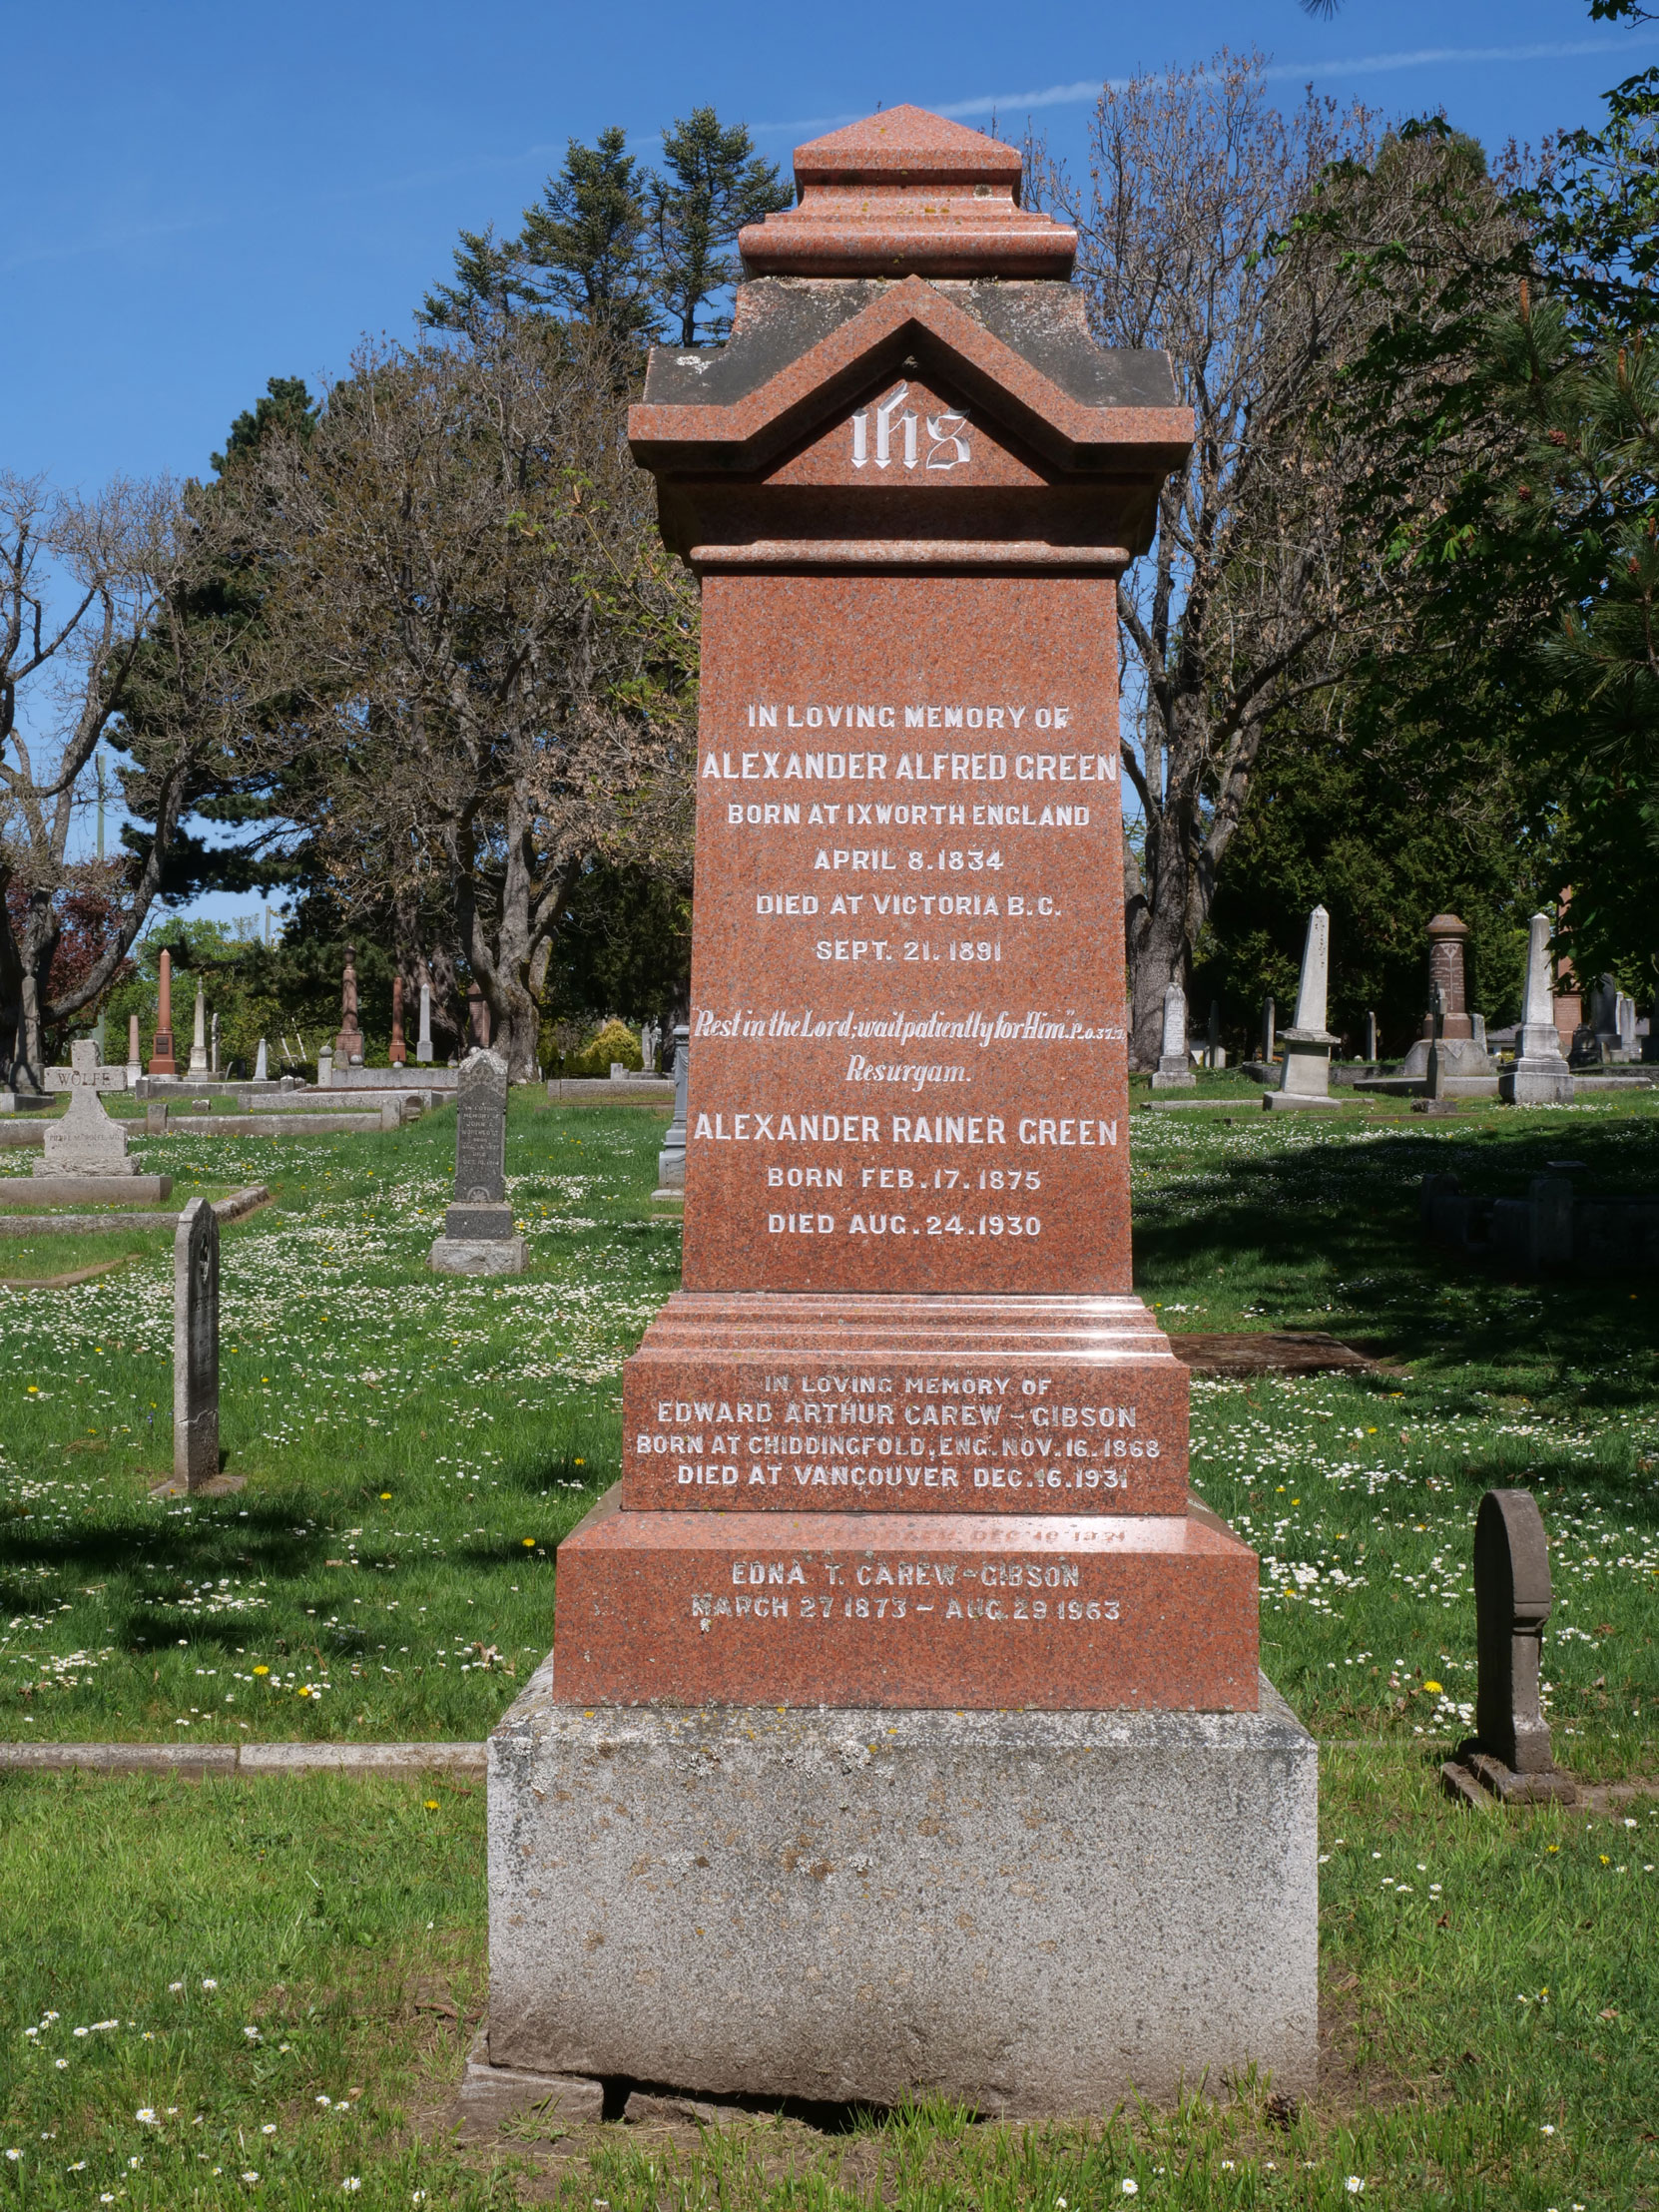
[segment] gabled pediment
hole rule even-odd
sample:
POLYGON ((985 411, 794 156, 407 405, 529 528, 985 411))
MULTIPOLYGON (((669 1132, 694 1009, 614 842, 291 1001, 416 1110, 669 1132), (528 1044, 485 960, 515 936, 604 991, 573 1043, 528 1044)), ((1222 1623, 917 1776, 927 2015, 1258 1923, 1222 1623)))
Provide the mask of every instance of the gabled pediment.
MULTIPOLYGON (((928 280, 913 276, 877 289, 873 299, 801 351, 788 354, 727 400, 710 403, 692 389, 669 400, 653 393, 629 411, 629 438, 637 460, 660 475, 703 473, 761 475, 785 453, 845 422, 852 407, 882 381, 914 376, 931 389, 959 395, 960 405, 983 422, 1004 425, 1011 451, 1023 446, 1060 472, 1093 475, 1104 471, 1161 476, 1184 458, 1192 436, 1191 410, 1177 406, 1099 405, 1077 396, 928 280)), ((765 316, 756 316, 728 348, 753 347, 766 360, 765 316)), ((695 367, 695 356, 669 356, 695 367)))

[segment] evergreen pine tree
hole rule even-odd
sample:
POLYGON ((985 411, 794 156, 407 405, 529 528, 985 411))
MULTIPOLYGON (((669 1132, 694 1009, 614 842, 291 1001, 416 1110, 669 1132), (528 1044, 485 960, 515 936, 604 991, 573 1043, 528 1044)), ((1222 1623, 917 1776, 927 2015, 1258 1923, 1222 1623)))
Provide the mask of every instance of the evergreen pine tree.
POLYGON ((720 338, 729 326, 729 316, 703 313, 712 296, 739 280, 740 269, 729 253, 743 227, 790 206, 793 195, 776 167, 756 156, 748 129, 744 125, 722 126, 713 107, 705 106, 663 134, 667 175, 652 173, 649 186, 652 238, 660 296, 683 346, 695 345, 700 335, 720 338))

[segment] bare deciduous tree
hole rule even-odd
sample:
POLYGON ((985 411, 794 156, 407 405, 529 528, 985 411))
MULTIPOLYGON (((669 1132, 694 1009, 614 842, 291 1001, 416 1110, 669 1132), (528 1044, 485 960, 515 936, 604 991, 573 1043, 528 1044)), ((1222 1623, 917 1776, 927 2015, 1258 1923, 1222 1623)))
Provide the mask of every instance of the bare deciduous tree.
POLYGON ((117 481, 92 500, 53 494, 42 480, 0 476, 0 1082, 41 1086, 46 1030, 96 1001, 118 971, 150 910, 180 819, 237 714, 227 636, 195 613, 198 588, 212 561, 209 533, 172 484, 117 481), (110 870, 70 852, 79 787, 102 739, 125 751, 123 718, 142 698, 147 727, 144 770, 126 769, 123 782, 144 784, 144 819, 155 825, 147 849, 126 863, 115 920, 90 968, 54 997, 51 982, 68 893, 109 893, 110 870))
MULTIPOLYGON (((304 440, 271 440, 246 509, 274 581, 263 615, 274 667, 301 696, 283 737, 285 802, 325 866, 342 912, 392 916, 439 910, 453 915, 455 946, 491 1008, 492 1038, 518 1079, 532 1073, 548 959, 573 886, 597 854, 667 847, 688 833, 690 777, 681 734, 696 658, 696 603, 660 545, 646 480, 626 452, 621 358, 604 332, 504 318, 457 343, 364 349, 304 440)), ((416 974, 420 947, 398 945, 398 963, 416 974)))
MULTIPOLYGON (((1128 911, 1134 1064, 1157 1061, 1165 986, 1185 977, 1268 731, 1338 685, 1361 653, 1376 652, 1410 581, 1349 527, 1353 486, 1370 464, 1365 441, 1340 425, 1340 376, 1390 308, 1390 271, 1409 267, 1445 206, 1419 190, 1423 167, 1448 158, 1440 142, 1380 142, 1372 117, 1313 98, 1281 113, 1268 94, 1261 58, 1223 54, 1211 65, 1106 87, 1092 119, 1087 189, 1037 156, 1038 191, 1079 229, 1078 271, 1096 334, 1106 345, 1166 349, 1197 426, 1191 457, 1162 492, 1154 550, 1121 579, 1118 600, 1126 708, 1124 768, 1145 820, 1140 888, 1128 911), (1346 197, 1342 223, 1305 220, 1346 197)), ((1502 222, 1480 171, 1479 220, 1502 222)))

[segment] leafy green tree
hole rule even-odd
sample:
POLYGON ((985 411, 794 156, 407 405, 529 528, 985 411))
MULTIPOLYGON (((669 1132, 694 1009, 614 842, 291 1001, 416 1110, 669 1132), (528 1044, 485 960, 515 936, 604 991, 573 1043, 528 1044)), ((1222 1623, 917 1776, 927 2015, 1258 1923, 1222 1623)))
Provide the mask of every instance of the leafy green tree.
POLYGON ((1220 1000, 1228 1033, 1255 1045, 1264 997, 1275 996, 1281 1028, 1292 1020, 1308 913, 1321 902, 1331 915, 1330 1026, 1357 1052, 1368 1012, 1376 1012, 1385 1052, 1397 1057, 1417 1034, 1426 1005, 1426 923, 1438 911, 1455 911, 1471 928, 1466 967, 1471 1003, 1496 1024, 1518 1017, 1527 917, 1553 885, 1558 812, 1552 805, 1552 778, 1491 757, 1482 700, 1471 696, 1454 722, 1418 724, 1397 718, 1391 685, 1382 677, 1368 690, 1351 687, 1332 726, 1275 734, 1259 771, 1195 961, 1193 1008, 1198 1028, 1212 999, 1220 1000))
POLYGON ((1445 254, 1401 296, 1393 241, 1371 241, 1360 262, 1386 268, 1401 302, 1346 376, 1335 423, 1366 440, 1375 465, 1348 502, 1347 529, 1410 584, 1411 617, 1394 641, 1387 671, 1400 715, 1428 726, 1455 729, 1470 697, 1483 700, 1490 757, 1552 778, 1561 807, 1550 890, 1573 889, 1566 943, 1581 981, 1608 969, 1631 980, 1650 974, 1659 945, 1659 918, 1648 890, 1659 832, 1659 346, 1654 337, 1655 213, 1659 211, 1659 81, 1633 80, 1610 96, 1605 130, 1572 134, 1544 178, 1512 195, 1517 244, 1494 258, 1489 238, 1448 234, 1445 254), (1441 467, 1438 491, 1423 495, 1430 459, 1441 467))
POLYGON ((633 1018, 683 1018, 690 991, 691 887, 678 870, 614 864, 602 859, 588 869, 571 894, 543 993, 544 1017, 577 1021, 617 1013, 633 1018))
POLYGON ((279 433, 305 439, 314 427, 317 404, 301 378, 272 377, 253 410, 245 410, 233 420, 225 452, 212 455, 211 466, 221 477, 254 460, 269 435, 279 433))
POLYGON ((676 122, 663 138, 666 174, 653 173, 648 187, 658 289, 682 346, 696 345, 700 335, 723 337, 730 317, 706 310, 713 297, 737 281, 742 271, 729 254, 743 228, 792 205, 793 194, 776 167, 756 156, 749 130, 743 125, 723 126, 712 106, 703 106, 676 122))
MULTIPOLYGON (((299 378, 273 377, 254 407, 235 417, 223 452, 211 456, 218 481, 187 483, 183 501, 213 559, 202 561, 178 612, 191 631, 234 640, 244 666, 258 667, 271 571, 258 552, 256 477, 261 457, 274 439, 303 445, 315 430, 320 405, 299 378)), ((301 886, 306 876, 304 853, 290 833, 291 799, 263 768, 253 770, 235 724, 227 724, 221 745, 198 760, 184 802, 186 816, 219 837, 182 824, 169 839, 157 894, 163 904, 179 906, 212 891, 267 893, 301 886)), ((123 844, 141 862, 150 851, 157 799, 156 763, 165 757, 166 707, 171 686, 167 642, 158 636, 140 647, 122 739, 137 765, 126 777, 123 844)), ((281 716, 288 704, 278 683, 275 692, 251 690, 242 704, 247 717, 268 721, 281 716)))

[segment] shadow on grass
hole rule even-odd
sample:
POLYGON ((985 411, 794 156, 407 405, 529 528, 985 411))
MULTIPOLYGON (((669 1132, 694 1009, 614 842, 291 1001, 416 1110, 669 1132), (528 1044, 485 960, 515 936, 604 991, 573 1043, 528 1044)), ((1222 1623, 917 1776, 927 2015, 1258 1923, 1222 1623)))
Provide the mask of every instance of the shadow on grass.
POLYGON ((1452 1139, 1409 1131, 1231 1157, 1223 1144, 1195 1159, 1191 1175, 1167 1169, 1156 1188, 1137 1198, 1134 1232, 1137 1288, 1166 1295, 1190 1288, 1214 1299, 1219 1275, 1263 1327, 1316 1327, 1472 1388, 1579 1394, 1576 1370, 1593 1371, 1596 1400, 1605 1407, 1651 1403, 1659 1378, 1653 1322, 1659 1290, 1643 1278, 1574 1274, 1509 1281, 1494 1267, 1431 1244, 1418 1224, 1418 1193, 1425 1172, 1454 1173, 1471 1192, 1523 1196, 1530 1178, 1564 1155, 1584 1164, 1577 1186, 1583 1191, 1659 1189, 1659 1120, 1610 1120, 1546 1130, 1474 1128, 1452 1139))
POLYGON ((277 1500, 226 1519, 196 1509, 188 1522, 124 1516, 68 1535, 44 1529, 37 1535, 16 1519, 0 1526, 0 1608, 8 1614, 30 1614, 40 1601, 42 1580, 65 1572, 77 1578, 127 1575, 144 1565, 160 1585, 114 1607, 121 1641, 133 1648, 177 1641, 181 1625, 188 1627, 192 1641, 247 1642, 251 1620, 245 1612, 217 1613, 205 1584, 221 1580, 282 1584, 287 1592, 325 1568, 328 1549, 338 1538, 323 1530, 298 1530, 277 1500), (165 1551, 165 1561, 148 1567, 147 1555, 165 1551), (191 1600, 188 1612, 180 1609, 180 1599, 191 1600))

